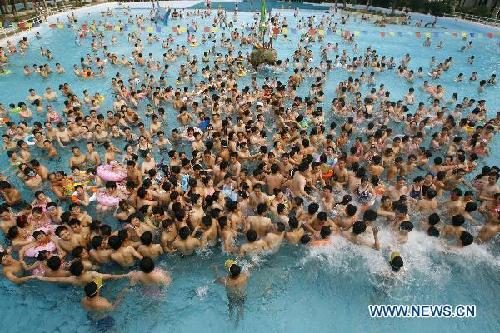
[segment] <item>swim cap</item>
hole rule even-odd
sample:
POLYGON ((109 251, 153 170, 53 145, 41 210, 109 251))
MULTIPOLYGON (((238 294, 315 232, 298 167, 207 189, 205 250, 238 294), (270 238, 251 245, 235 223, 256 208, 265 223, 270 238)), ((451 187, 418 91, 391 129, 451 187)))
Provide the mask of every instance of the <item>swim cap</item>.
MULTIPOLYGON (((91 298, 95 296, 96 296, 97 292, 99 291, 100 287, 95 281, 90 282, 84 286, 84 291, 87 297, 91 298)), ((102 282, 102 279, 101 280, 102 282)), ((101 285, 102 287, 102 284, 101 285)))
POLYGON ((229 260, 226 260, 224 265, 227 271, 229 272, 232 265, 233 265, 237 263, 236 261, 232 259, 227 259, 229 260))
POLYGON ((102 288, 103 284, 103 280, 101 276, 99 276, 95 278, 94 277, 93 281, 96 285, 97 286, 97 290, 100 290, 98 289, 102 288))
POLYGON ((390 263, 392 270, 397 272, 398 271, 403 267, 403 262, 402 258, 399 253, 399 252, 394 251, 393 253, 392 251, 390 258, 391 258, 389 263, 390 263))

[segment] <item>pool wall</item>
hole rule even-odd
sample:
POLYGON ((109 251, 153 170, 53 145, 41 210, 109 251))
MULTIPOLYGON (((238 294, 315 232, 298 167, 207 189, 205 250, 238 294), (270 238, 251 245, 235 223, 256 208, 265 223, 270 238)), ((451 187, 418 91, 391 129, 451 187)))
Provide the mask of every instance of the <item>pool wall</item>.
MULTIPOLYGON (((49 24, 56 23, 58 19, 64 22, 69 12, 74 14, 78 19, 89 13, 97 12, 115 8, 121 3, 119 2, 105 2, 64 12, 58 13, 48 17, 47 22, 28 31, 24 31, 5 38, 0 38, 0 46, 5 46, 8 40, 17 42, 21 37, 32 37, 37 32, 43 33, 47 29, 49 24)), ((441 22, 447 22, 446 27, 452 26, 455 29, 460 30, 467 29, 467 32, 500 32, 500 28, 486 25, 457 18, 447 17, 438 17, 438 26, 442 26, 441 22)), ((167 7, 186 8, 194 6, 204 2, 205 1, 158 1, 162 7, 167 7)), ((142 9, 151 8, 151 2, 125 2, 126 6, 131 8, 142 9)), ((414 12, 407 13, 415 18, 428 22, 432 22, 435 16, 414 12)), ((391 9, 380 7, 375 7, 371 6, 370 9, 377 11, 388 13, 391 9)), ((243 2, 240 0, 219 0, 212 2, 215 4, 219 2, 227 2, 232 3, 243 2)), ((362 9, 366 9, 365 5, 348 5, 348 8, 362 9)), ((320 6, 331 6, 333 3, 311 3, 309 4, 320 6)))

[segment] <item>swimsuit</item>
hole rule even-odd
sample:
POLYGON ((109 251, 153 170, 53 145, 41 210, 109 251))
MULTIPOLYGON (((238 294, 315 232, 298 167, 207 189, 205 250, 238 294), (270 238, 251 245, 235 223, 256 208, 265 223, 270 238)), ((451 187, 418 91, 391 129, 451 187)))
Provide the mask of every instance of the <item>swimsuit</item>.
POLYGON ((415 199, 421 199, 422 193, 422 189, 418 190, 415 189, 413 185, 412 184, 412 188, 410 192, 410 197, 414 198, 415 199))

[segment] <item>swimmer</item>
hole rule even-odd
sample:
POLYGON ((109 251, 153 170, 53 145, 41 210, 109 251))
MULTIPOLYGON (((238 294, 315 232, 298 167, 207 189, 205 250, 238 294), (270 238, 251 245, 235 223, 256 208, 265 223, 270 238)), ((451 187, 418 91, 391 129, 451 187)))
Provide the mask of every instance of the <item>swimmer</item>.
POLYGON ((230 319, 238 322, 243 319, 244 313, 244 304, 247 296, 246 290, 248 282, 248 273, 242 271, 242 268, 234 260, 229 260, 224 264, 228 272, 226 277, 217 277, 215 281, 225 286, 228 300, 228 310, 230 319))
POLYGON ((133 271, 129 273, 130 279, 132 283, 140 283, 146 285, 161 285, 165 286, 170 284, 171 280, 170 275, 166 272, 159 268, 155 268, 152 258, 146 256, 142 258, 139 264, 141 271, 133 271))

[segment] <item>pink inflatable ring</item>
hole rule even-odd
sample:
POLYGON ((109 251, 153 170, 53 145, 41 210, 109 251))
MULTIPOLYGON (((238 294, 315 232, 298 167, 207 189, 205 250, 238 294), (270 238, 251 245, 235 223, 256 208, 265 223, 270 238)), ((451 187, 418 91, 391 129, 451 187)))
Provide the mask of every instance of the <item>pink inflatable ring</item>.
POLYGON ((120 167, 108 164, 106 165, 102 165, 97 167, 97 175, 104 181, 111 181, 120 182, 127 178, 127 172, 123 169, 120 167))

